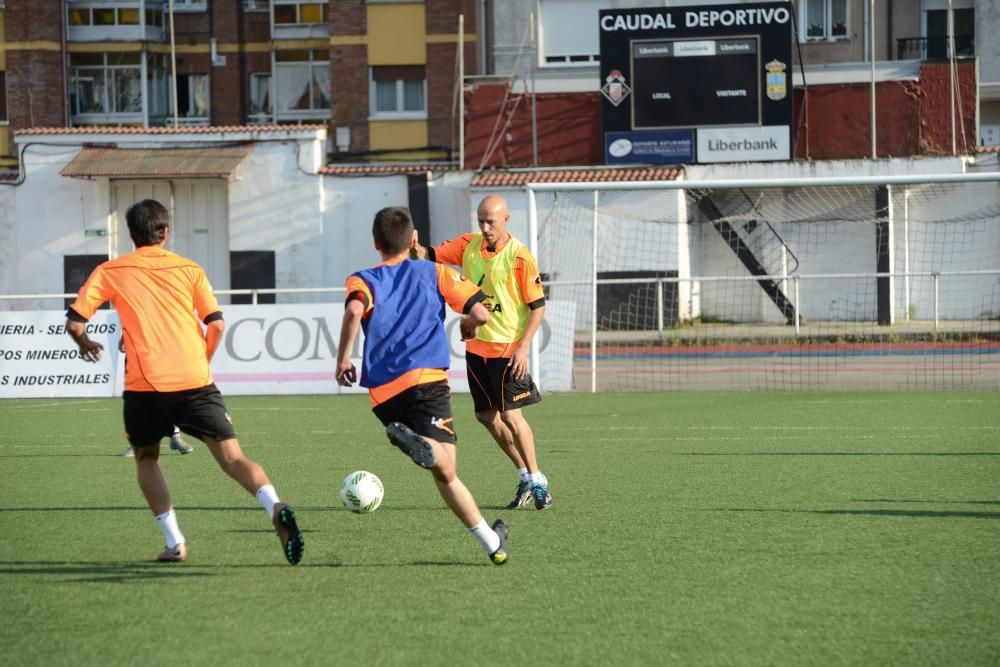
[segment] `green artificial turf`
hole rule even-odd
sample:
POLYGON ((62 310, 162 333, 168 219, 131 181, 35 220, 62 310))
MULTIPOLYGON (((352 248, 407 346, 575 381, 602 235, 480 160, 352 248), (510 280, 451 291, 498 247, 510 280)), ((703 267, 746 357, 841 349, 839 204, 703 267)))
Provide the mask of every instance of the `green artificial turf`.
POLYGON ((501 515, 510 522, 510 563, 497 568, 440 500, 430 477, 387 442, 364 397, 229 397, 227 401, 246 453, 265 467, 282 498, 295 506, 306 540, 306 557, 297 568, 287 565, 263 509, 217 468, 204 445, 184 457, 164 449, 162 462, 191 554, 187 564, 156 564, 163 539, 135 484, 133 460, 116 457, 123 447, 120 400, 11 400, 0 402, 0 582, 3 629, 0 645, 4 665, 321 665, 995 665, 1000 663, 1000 392, 557 394, 526 410, 555 502, 550 511, 502 510, 517 486, 514 470, 474 419, 468 395, 455 396, 460 473, 490 521, 501 515), (337 493, 344 475, 360 468, 379 474, 387 490, 382 507, 369 516, 342 510, 337 493))

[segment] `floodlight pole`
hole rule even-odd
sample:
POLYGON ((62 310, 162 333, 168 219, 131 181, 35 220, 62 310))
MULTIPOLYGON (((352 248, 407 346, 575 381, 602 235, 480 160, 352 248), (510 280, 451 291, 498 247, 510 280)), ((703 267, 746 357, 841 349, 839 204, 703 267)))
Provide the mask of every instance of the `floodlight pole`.
POLYGON ((948 0, 947 31, 947 37, 949 53, 950 114, 951 122, 951 149, 952 155, 956 155, 957 149, 955 115, 956 108, 955 97, 955 70, 956 66, 955 57, 954 27, 953 4, 952 0, 948 0))
POLYGON ((459 73, 458 80, 458 97, 459 111, 458 115, 459 131, 459 170, 464 170, 465 166, 465 138, 464 113, 464 14, 459 14, 458 35, 458 43, 459 47, 457 56, 459 73))
POLYGON ((530 13, 530 28, 532 47, 532 52, 531 71, 530 75, 531 81, 531 121, 532 143, 532 166, 538 167, 538 146, 537 123, 537 100, 535 76, 538 54, 537 37, 534 13, 530 13))
POLYGON ((172 93, 173 120, 174 128, 179 126, 177 83, 176 51, 175 42, 174 17, 174 0, 169 0, 168 7, 171 56, 171 71, 172 93))
POLYGON ((876 117, 876 72, 875 63, 876 59, 875 42, 875 0, 869 0, 869 28, 870 62, 871 77, 870 86, 870 96, 871 100, 870 111, 871 143, 871 156, 872 160, 877 160, 876 117))

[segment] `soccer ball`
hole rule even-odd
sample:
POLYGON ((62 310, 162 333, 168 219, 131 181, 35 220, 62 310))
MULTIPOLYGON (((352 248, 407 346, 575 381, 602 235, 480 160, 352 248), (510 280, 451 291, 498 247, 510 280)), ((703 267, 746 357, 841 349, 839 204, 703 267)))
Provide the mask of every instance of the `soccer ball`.
POLYGON ((367 513, 374 512, 380 505, 384 496, 384 488, 380 479, 375 475, 366 471, 351 472, 344 480, 339 493, 341 501, 346 508, 356 513, 367 513))

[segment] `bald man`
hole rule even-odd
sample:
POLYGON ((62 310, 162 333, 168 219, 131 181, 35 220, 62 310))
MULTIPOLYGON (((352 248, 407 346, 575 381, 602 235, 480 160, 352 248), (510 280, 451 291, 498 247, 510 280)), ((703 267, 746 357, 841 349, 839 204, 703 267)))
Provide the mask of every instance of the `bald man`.
POLYGON ((477 211, 479 233, 467 233, 434 247, 414 246, 414 257, 462 267, 463 275, 481 288, 487 297, 484 304, 490 312, 490 321, 466 340, 467 375, 477 417, 518 470, 519 480, 515 497, 507 507, 513 509, 525 507, 533 500, 536 509, 543 510, 552 505, 547 479, 538 466, 533 432, 522 412, 522 408, 540 401, 541 397, 528 371, 529 347, 543 320, 545 301, 538 265, 528 249, 507 231, 510 217, 506 201, 498 195, 489 195, 480 202, 477 211))

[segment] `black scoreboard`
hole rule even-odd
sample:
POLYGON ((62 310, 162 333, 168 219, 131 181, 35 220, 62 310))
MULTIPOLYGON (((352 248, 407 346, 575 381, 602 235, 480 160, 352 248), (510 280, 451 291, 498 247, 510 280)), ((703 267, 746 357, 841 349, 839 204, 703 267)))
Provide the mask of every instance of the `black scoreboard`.
POLYGON ((792 12, 788 2, 766 2, 733 5, 687 6, 600 11, 601 89, 606 161, 611 164, 651 162, 706 162, 791 159, 792 119, 791 86, 792 12))

